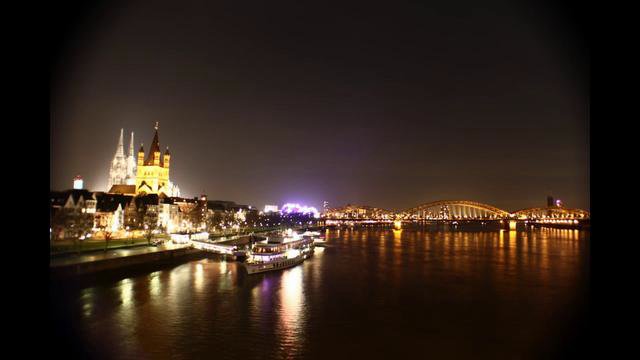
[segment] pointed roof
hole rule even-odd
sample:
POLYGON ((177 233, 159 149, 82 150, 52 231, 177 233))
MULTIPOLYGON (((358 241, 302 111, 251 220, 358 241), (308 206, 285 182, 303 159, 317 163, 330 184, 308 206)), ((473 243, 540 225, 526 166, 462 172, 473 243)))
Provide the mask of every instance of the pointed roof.
POLYGON ((169 148, 167 145, 164 155, 165 154, 166 155, 170 155, 169 148))
POLYGON ((118 194, 135 195, 135 185, 117 184, 119 185, 113 185, 109 191, 107 192, 110 194, 118 194))
POLYGON ((130 201, 133 196, 130 196, 118 194, 102 194, 99 196, 97 198, 96 210, 100 212, 115 212, 119 207, 123 210, 130 201))
POLYGON ((116 157, 122 157, 124 156, 123 143, 123 130, 121 127, 120 138, 119 136, 119 141, 116 153, 116 157))
MULTIPOLYGON (((145 162, 145 165, 153 165, 153 160, 155 151, 160 153, 160 150, 158 136, 158 122, 156 122, 155 128, 155 132, 153 140, 150 148, 149 153, 145 162)), ((161 166, 162 164, 162 158, 161 160, 161 166)))
POLYGON ((132 130, 131 135, 131 137, 129 151, 129 156, 134 156, 134 133, 132 130))

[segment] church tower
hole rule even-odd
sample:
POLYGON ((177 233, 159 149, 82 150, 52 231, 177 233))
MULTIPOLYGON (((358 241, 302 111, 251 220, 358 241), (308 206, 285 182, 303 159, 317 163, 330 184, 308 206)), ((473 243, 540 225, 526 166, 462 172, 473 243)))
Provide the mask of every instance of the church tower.
POLYGON ((127 158, 127 173, 125 181, 126 185, 135 185, 136 181, 135 180, 137 173, 137 163, 134 154, 134 132, 131 132, 131 136, 129 150, 129 154, 127 158))
POLYGON ((121 129, 119 140, 116 152, 112 161, 109 173, 108 189, 111 189, 113 185, 119 185, 126 184, 127 176, 127 171, 128 167, 127 163, 127 159, 125 158, 123 146, 123 129, 121 129))
POLYGON ((171 196, 172 192, 170 188, 169 173, 169 165, 170 155, 167 148, 163 158, 161 155, 158 132, 158 124, 156 121, 154 137, 148 155, 145 161, 144 154, 144 150, 142 145, 138 153, 137 172, 135 186, 136 184, 136 195, 141 194, 163 194, 167 196, 171 196))

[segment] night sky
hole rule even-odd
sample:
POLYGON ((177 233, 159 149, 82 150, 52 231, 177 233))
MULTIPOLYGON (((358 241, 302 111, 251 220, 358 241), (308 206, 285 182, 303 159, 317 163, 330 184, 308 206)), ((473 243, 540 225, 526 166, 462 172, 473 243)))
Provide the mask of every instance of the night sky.
POLYGON ((294 2, 142 1, 113 1, 87 8, 69 25, 54 66, 51 87, 50 187, 53 191, 71 188, 73 176, 82 175, 89 190, 104 191, 120 128, 125 128, 125 148, 128 152, 128 133, 134 130, 136 151, 142 141, 148 151, 155 121, 159 121, 160 148, 169 147, 172 154, 170 178, 188 198, 205 192, 211 199, 230 200, 254 206, 300 202, 320 208, 324 199, 333 207, 353 202, 397 210, 440 199, 464 199, 484 202, 509 210, 545 205, 545 195, 552 194, 569 206, 589 209, 588 51, 568 8, 543 7, 539 2, 487 1, 394 5, 294 2))

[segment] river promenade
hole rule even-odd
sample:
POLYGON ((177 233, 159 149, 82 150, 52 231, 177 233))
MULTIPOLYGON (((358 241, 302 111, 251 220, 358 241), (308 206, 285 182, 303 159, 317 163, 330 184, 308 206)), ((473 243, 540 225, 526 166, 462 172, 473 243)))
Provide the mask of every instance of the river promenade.
POLYGON ((114 270, 151 263, 171 261, 185 256, 200 253, 200 251, 185 244, 174 244, 170 243, 158 246, 150 246, 102 251, 98 251, 82 254, 51 258, 50 261, 50 273, 53 277, 58 278, 79 275, 86 275, 109 270, 114 270))

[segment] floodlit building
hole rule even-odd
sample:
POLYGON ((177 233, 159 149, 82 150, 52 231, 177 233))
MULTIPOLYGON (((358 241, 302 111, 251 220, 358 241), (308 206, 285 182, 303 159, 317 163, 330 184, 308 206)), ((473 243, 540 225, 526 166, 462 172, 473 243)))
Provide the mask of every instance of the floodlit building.
POLYGON ((73 180, 73 189, 76 190, 81 190, 84 188, 83 184, 83 180, 81 176, 79 175, 77 175, 73 180))
POLYGON ((94 228, 106 230, 113 232, 119 231, 125 228, 127 207, 129 207, 132 200, 131 196, 122 195, 116 194, 102 193, 96 195, 97 201, 97 206, 94 218, 94 228))
POLYGON ((84 228, 88 233, 93 226, 93 220, 96 209, 96 194, 85 190, 75 190, 55 191, 50 193, 50 222, 52 238, 56 239, 68 237, 69 233, 74 233, 73 228, 77 229, 84 228))
POLYGON ((323 216, 326 218, 335 219, 371 219, 386 220, 394 218, 394 214, 390 211, 369 206, 347 204, 346 206, 335 208, 327 208, 324 212, 323 216))
POLYGON ((118 145, 113 159, 111 163, 109 174, 108 189, 110 189, 115 185, 135 185, 136 171, 136 164, 134 156, 134 134, 132 131, 131 136, 129 150, 129 155, 125 157, 123 145, 123 129, 121 129, 118 145))
POLYGON ((139 149, 137 157, 137 172, 135 180, 135 191, 136 195, 143 194, 164 194, 164 196, 180 196, 179 188, 169 181, 170 161, 170 154, 168 146, 161 157, 158 133, 158 124, 156 121, 154 137, 148 154, 145 160, 145 155, 143 145, 139 149))

